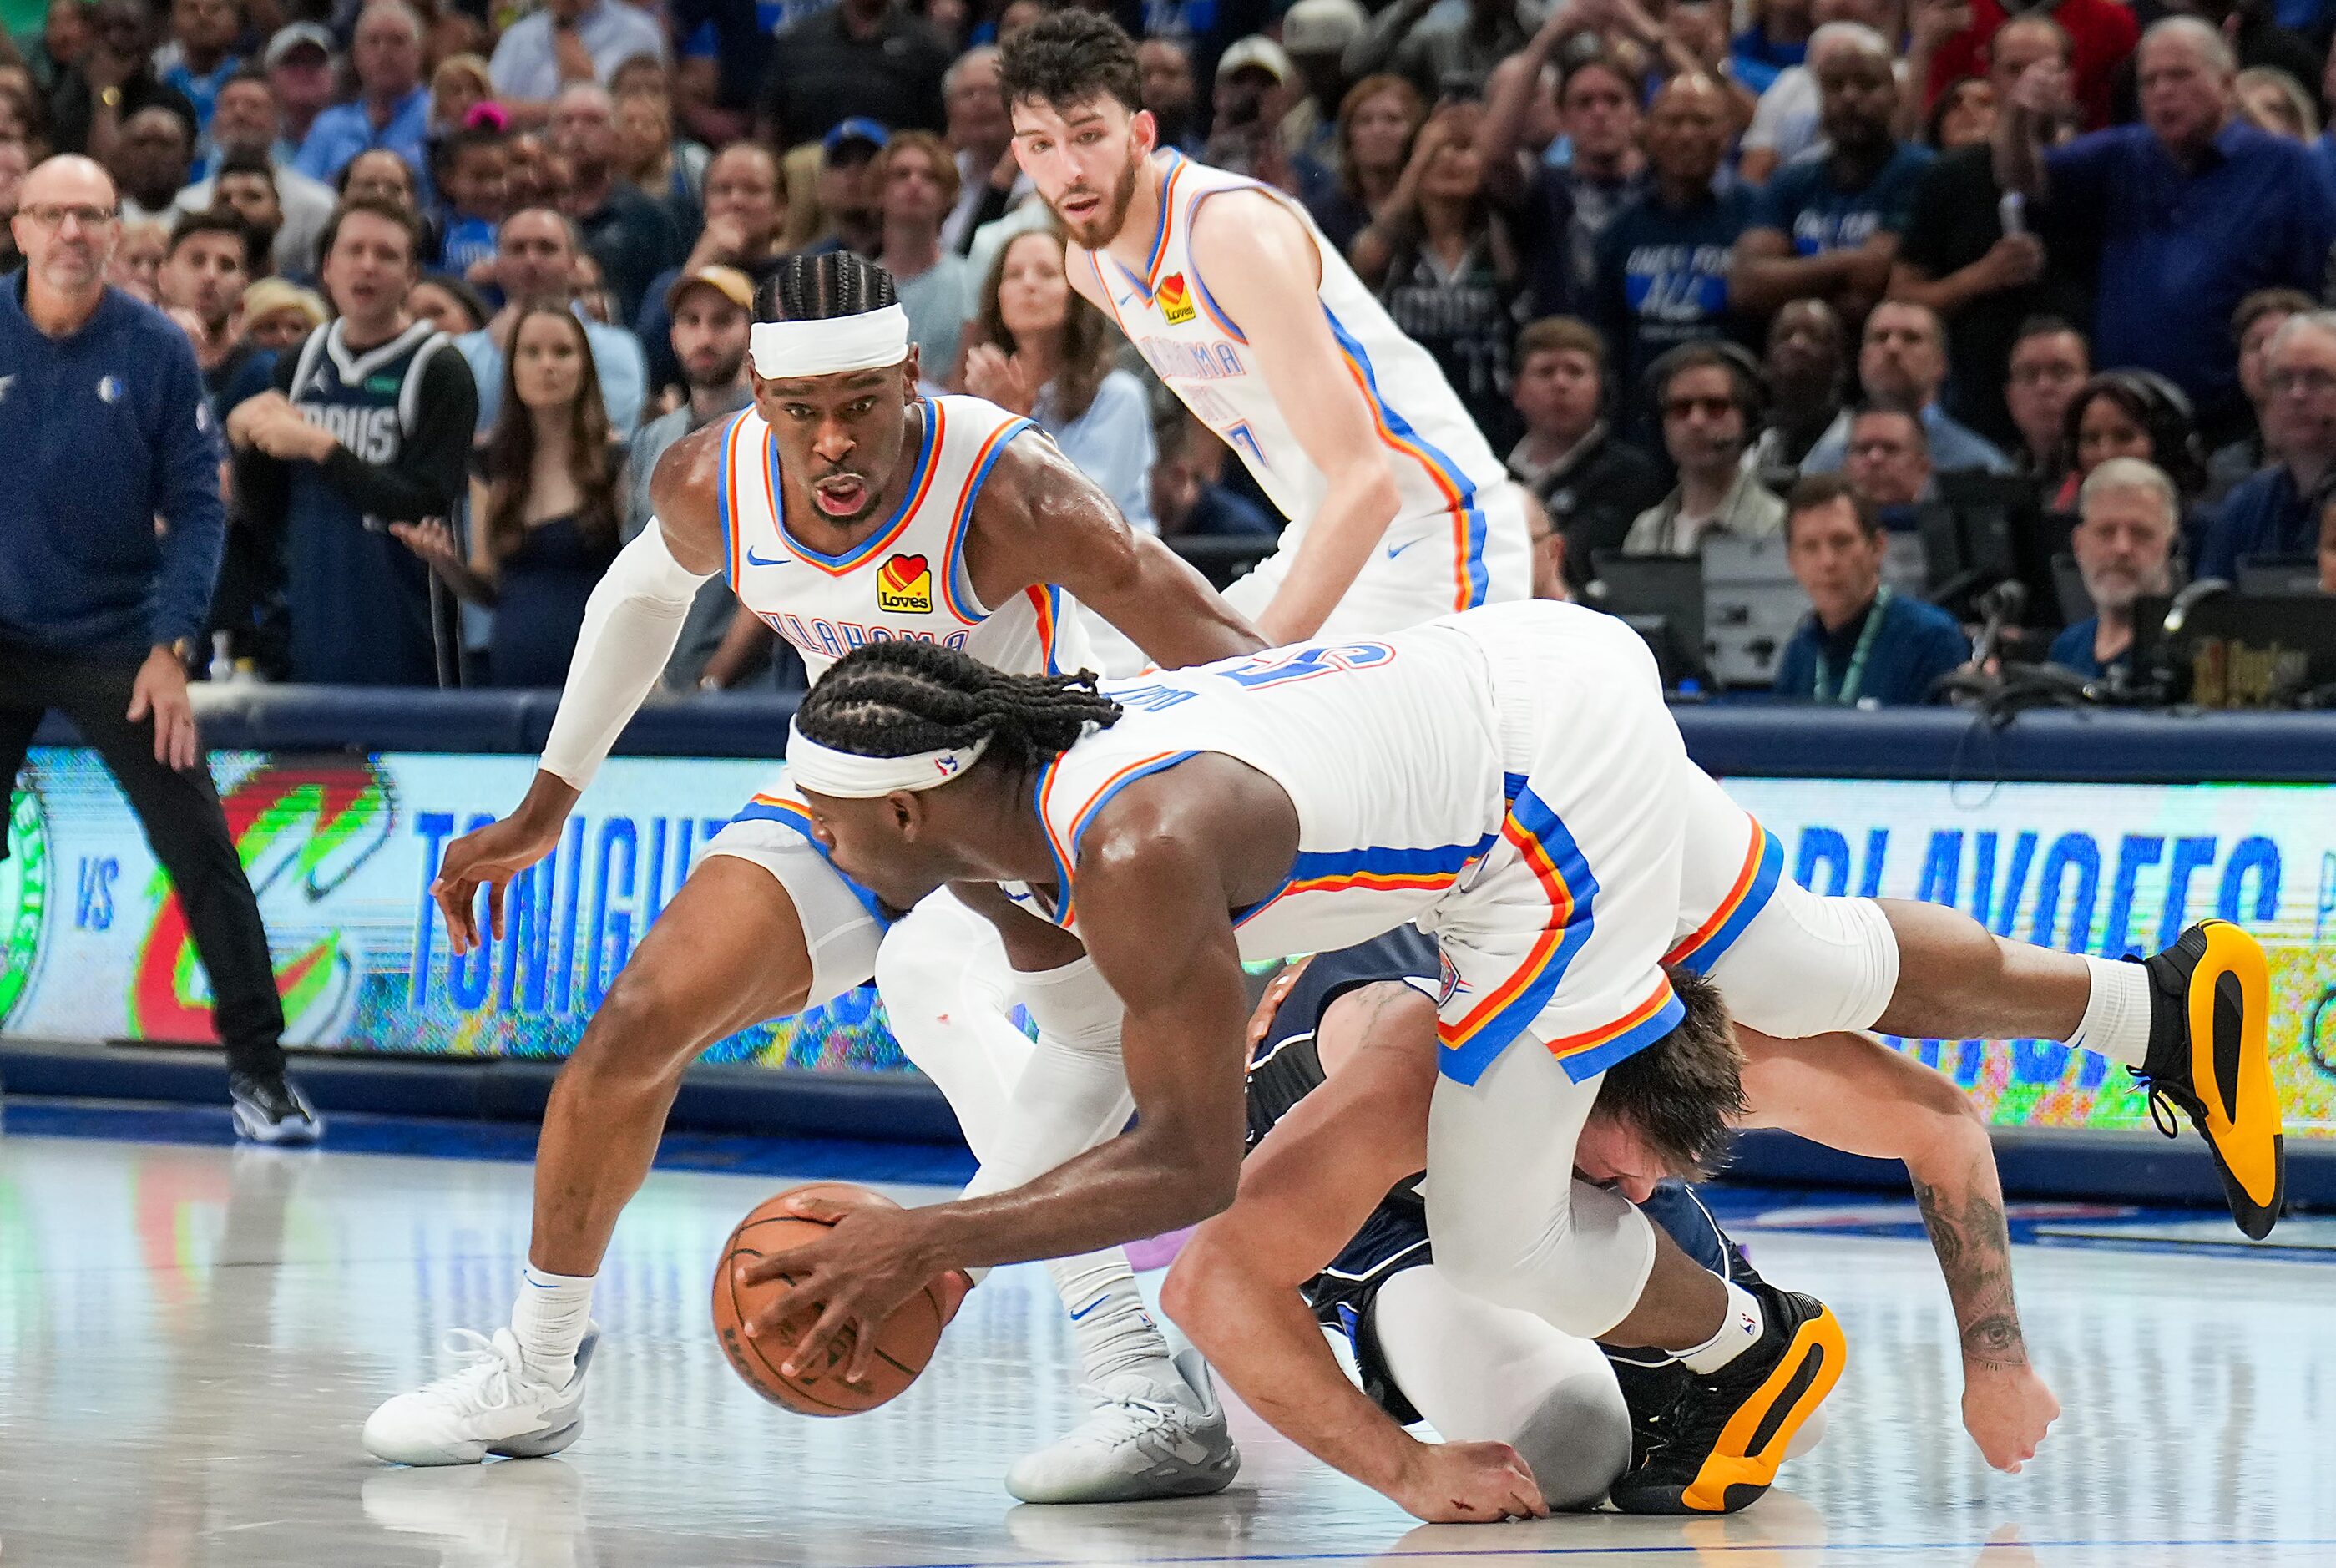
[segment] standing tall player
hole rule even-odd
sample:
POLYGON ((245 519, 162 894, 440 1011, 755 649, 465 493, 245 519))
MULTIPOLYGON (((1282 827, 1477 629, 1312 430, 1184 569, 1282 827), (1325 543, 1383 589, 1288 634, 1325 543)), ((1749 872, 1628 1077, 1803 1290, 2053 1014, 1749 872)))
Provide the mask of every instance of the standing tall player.
MULTIPOLYGON (((554 850, 569 811, 662 669, 699 584, 722 570, 741 602, 796 647, 815 673, 865 642, 897 638, 949 646, 1011 671, 1048 674, 1088 658, 1064 589, 1094 607, 1163 667, 1255 650, 1257 635, 1163 546, 1134 531, 1027 421, 973 397, 920 398, 918 362, 889 273, 839 253, 790 259, 764 286, 750 342, 755 404, 669 448, 651 482, 657 515, 595 589, 540 771, 518 811, 450 844, 434 886, 457 954, 480 944, 475 901, 482 884, 498 939, 506 883, 554 850)), ((462 1370, 377 1408, 363 1432, 368 1450, 394 1463, 461 1464, 559 1452, 579 1433, 592 1281, 620 1211, 645 1178, 682 1072, 707 1045, 752 1024, 826 1000, 877 974, 880 952, 952 951, 989 936, 986 922, 942 897, 901 921, 830 864, 784 773, 716 837, 612 987, 554 1087, 540 1138, 530 1263, 508 1329, 475 1340, 462 1370)), ((1173 1360, 1115 1250, 1051 1262, 1099 1409, 1077 1433, 1016 1466, 1007 1484, 1027 1501, 1104 1501, 1215 1491, 1231 1480, 1238 1460, 1196 1356, 1173 1360)), ((985 1021, 1010 1037, 1015 1054, 988 1056, 978 1029, 903 1031, 903 1045, 949 1096, 978 1156, 1006 1112, 1008 1071, 1027 1057, 1026 1093, 1054 1087, 1089 1116, 1125 1101, 1116 1051, 1119 1005, 1083 960, 1065 967, 1056 950, 1007 954, 1041 1038, 1036 1054, 1002 1017, 985 1021)))
POLYGON ((1270 187, 1159 149, 1153 116, 1142 109, 1134 45, 1112 21, 1071 8, 1042 18, 1007 40, 1000 60, 1017 160, 1075 241, 1067 261, 1073 287, 1114 320, 1167 385, 1237 453, 1290 522, 1278 550, 1227 594, 1272 643, 1397 630, 1442 614, 1530 595, 1530 550, 1523 497, 1425 349, 1405 336, 1299 206, 1270 187))

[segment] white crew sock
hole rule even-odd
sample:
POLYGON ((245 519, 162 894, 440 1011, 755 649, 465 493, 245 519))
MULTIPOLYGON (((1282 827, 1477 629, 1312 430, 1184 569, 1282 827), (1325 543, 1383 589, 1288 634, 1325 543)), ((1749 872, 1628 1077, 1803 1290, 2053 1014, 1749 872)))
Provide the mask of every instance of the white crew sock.
POLYGON ((1046 1264, 1069 1315, 1085 1384, 1106 1388, 1112 1379, 1136 1374, 1154 1383, 1174 1379, 1168 1347, 1138 1288, 1123 1251, 1114 1249, 1077 1257, 1052 1260, 1046 1264))
POLYGON ((588 1329, 594 1277, 554 1275, 528 1265, 523 1271, 523 1280, 513 1309, 511 1327, 528 1370, 556 1387, 564 1386, 575 1373, 575 1357, 588 1329))
POLYGON ((2077 1029, 2067 1043, 2136 1068, 2145 1066, 2150 1040, 2152 1010, 2151 988, 2145 965, 2086 956, 2092 983, 2087 1005, 2077 1029))
POLYGON ((1732 1280, 1724 1281, 1727 1298, 1722 1327, 1709 1340, 1679 1355, 1679 1359, 1692 1372, 1702 1377, 1725 1367, 1759 1340, 1766 1329, 1765 1315, 1757 1300, 1732 1280))

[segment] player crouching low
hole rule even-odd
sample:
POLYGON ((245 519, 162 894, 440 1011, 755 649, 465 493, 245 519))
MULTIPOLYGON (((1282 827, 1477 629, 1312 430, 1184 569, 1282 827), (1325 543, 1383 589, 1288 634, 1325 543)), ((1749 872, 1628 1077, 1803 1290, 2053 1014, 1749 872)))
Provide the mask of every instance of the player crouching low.
MULTIPOLYGON (((1259 1009, 1248 1091, 1251 1148, 1233 1207, 1201 1226, 1168 1276, 1168 1310, 1250 1406, 1299 1445, 1426 1520, 1455 1522, 1593 1505, 1666 1438, 1666 1417, 1692 1374, 1669 1353, 1593 1344, 1455 1290, 1437 1273, 1417 1185, 1427 1127, 1419 1105, 1436 1073, 1436 949, 1415 928, 1404 929, 1285 971, 1259 1009), (1316 1323, 1345 1332, 1363 1380, 1359 1390, 1339 1373, 1316 1323), (1426 1419, 1446 1441, 1419 1443, 1399 1425, 1426 1419)), ((2012 1292, 2002 1201, 1986 1132, 1966 1096, 1942 1075, 1867 1037, 1844 1033, 1785 1043, 1743 1030, 1740 1056, 1718 992, 1691 972, 1671 973, 1687 1018, 1662 1043, 1609 1070, 1576 1149, 1577 1169, 1633 1201, 1694 1259, 1767 1300, 1782 1293, 1760 1281, 1689 1190, 1668 1177, 1698 1174, 1735 1125, 1781 1126, 1828 1145, 1908 1164, 1962 1331, 1965 1424, 1991 1466, 2014 1472, 2031 1456, 2059 1406, 2028 1364, 2012 1292)), ((1808 1420, 1789 1451, 1805 1452, 1823 1423, 1808 1420)))

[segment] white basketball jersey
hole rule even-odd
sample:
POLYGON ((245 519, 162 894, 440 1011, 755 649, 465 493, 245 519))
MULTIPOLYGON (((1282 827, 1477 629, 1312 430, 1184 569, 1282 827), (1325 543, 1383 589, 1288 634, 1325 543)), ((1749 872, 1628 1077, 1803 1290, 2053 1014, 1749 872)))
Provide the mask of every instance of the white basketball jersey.
POLYGON ((1284 554, 1294 549, 1328 492, 1328 480, 1307 454, 1254 364, 1246 332, 1218 306, 1191 253, 1191 224, 1202 203, 1223 191, 1255 190, 1278 200, 1306 226, 1319 258, 1321 306, 1356 384, 1368 401, 1399 492, 1398 512, 1383 539, 1390 557, 1416 548, 1449 560, 1453 594, 1444 610, 1463 610, 1504 596, 1487 585, 1487 546, 1499 570, 1523 567, 1526 548, 1522 520, 1504 507, 1488 517, 1484 495, 1507 483, 1507 474, 1426 350, 1405 336, 1299 205, 1261 183, 1164 151, 1155 160, 1162 175, 1162 224, 1141 275, 1109 255, 1079 250, 1072 264, 1092 268, 1121 328, 1166 385, 1241 457, 1267 495, 1291 521, 1281 541, 1284 554), (1518 536, 1487 539, 1497 529, 1518 536))
MULTIPOLYGON (((1133 782, 1204 753, 1222 753, 1260 771, 1287 791, 1299 819, 1299 852, 1285 886, 1235 919, 1241 953, 1250 960, 1336 950, 1376 936, 1431 909, 1496 842, 1507 807, 1490 661, 1480 643, 1450 620, 1431 622, 1379 640, 1307 643, 1104 687, 1126 711, 1113 727, 1092 731, 1045 770, 1037 794, 1056 863, 1056 890, 1071 890, 1081 835, 1106 803, 1133 782)), ((1050 908, 1013 889, 1037 914, 1076 930, 1076 893, 1058 891, 1064 907, 1050 908)))
POLYGON ((840 554, 827 554, 798 541, 784 526, 778 450, 762 416, 752 406, 734 416, 724 435, 720 502, 730 584, 740 602, 800 652, 813 679, 847 653, 869 641, 893 638, 933 641, 963 650, 993 667, 1013 673, 1053 673, 1091 666, 1091 656, 1072 601, 1057 587, 1033 586, 1001 607, 984 607, 974 591, 965 559, 965 543, 981 486, 1007 443, 1038 429, 1032 422, 976 397, 944 395, 921 404, 921 433, 914 467, 897 510, 859 544, 840 554))

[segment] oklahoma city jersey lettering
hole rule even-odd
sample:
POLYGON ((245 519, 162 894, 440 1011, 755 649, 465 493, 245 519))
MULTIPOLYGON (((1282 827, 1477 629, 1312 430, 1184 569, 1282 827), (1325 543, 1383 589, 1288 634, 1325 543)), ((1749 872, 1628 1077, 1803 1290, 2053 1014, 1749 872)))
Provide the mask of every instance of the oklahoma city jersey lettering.
POLYGON ((1431 622, 1383 641, 1316 642, 1104 687, 1126 710, 1112 728, 1092 731, 1040 774, 1036 799, 1056 862, 1060 908, 1036 911, 1076 931, 1077 911, 1073 879, 1081 835, 1109 800, 1135 781, 1204 753, 1223 753, 1267 774, 1287 793, 1299 818, 1299 852, 1284 888, 1237 917, 1239 949, 1247 960, 1333 950, 1375 937, 1430 910, 1497 841, 1508 809, 1487 657, 1478 642, 1447 623, 1431 622), (1357 735, 1374 737, 1368 749, 1355 746, 1357 735))
POLYGON ((842 656, 867 642, 891 638, 931 641, 963 649, 992 666, 1013 673, 1050 673, 1091 663, 1081 626, 1061 589, 1034 586, 995 609, 979 603, 964 560, 966 538, 982 485, 1007 443, 1037 429, 1032 423, 977 397, 944 396, 925 401, 910 476, 894 511, 861 543, 837 555, 819 551, 789 534, 783 521, 778 451, 762 414, 751 407, 735 416, 725 432, 719 502, 731 587, 744 605, 799 651, 814 678, 842 656))
POLYGON ((1294 549, 1328 492, 1327 478, 1307 455, 1256 367, 1244 329, 1220 308, 1192 255, 1190 224, 1208 198, 1230 190, 1258 190, 1281 200, 1307 227, 1321 263, 1321 306, 1354 381, 1368 402, 1401 498, 1381 547, 1392 553, 1416 547, 1449 556, 1454 589, 1448 609, 1465 609, 1504 595, 1491 591, 1485 560, 1489 542, 1500 574, 1513 565, 1523 581, 1523 537, 1492 539, 1481 493, 1505 483, 1506 472, 1452 391, 1430 354, 1405 336, 1301 209, 1256 181, 1167 152, 1162 154, 1163 220, 1142 275, 1106 255, 1081 251, 1075 264, 1093 268, 1119 325, 1169 387, 1239 454, 1263 490, 1291 523, 1282 539, 1284 553, 1294 549))

